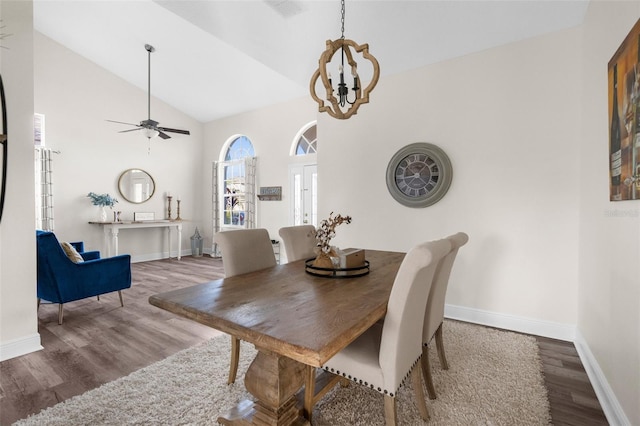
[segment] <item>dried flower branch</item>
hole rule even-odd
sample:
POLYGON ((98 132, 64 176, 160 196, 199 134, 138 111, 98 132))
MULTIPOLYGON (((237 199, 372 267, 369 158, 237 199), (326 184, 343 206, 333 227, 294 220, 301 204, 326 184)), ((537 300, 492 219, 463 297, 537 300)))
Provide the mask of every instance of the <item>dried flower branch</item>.
POLYGON ((332 218, 333 212, 331 212, 328 219, 322 220, 319 227, 316 231, 317 246, 320 247, 321 253, 328 254, 331 250, 330 240, 335 236, 335 228, 342 223, 350 224, 352 220, 350 216, 343 216, 339 214, 332 218))

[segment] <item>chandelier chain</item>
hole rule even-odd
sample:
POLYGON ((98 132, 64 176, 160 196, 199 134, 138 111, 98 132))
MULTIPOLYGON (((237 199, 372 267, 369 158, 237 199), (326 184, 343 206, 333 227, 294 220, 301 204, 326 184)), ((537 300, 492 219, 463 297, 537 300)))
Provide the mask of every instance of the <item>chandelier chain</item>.
POLYGON ((341 38, 343 39, 345 38, 344 33, 345 12, 345 0, 341 0, 341 38))

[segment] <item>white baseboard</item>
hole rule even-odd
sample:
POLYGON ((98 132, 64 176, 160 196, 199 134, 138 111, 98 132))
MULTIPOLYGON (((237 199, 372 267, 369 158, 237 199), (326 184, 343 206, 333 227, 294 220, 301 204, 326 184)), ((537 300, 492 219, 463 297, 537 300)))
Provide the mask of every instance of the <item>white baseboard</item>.
MULTIPOLYGON (((140 255, 132 255, 131 260, 132 263, 135 263, 151 261, 165 259, 167 259, 167 252, 161 252, 159 253, 151 253, 140 255)), ((191 256, 191 250, 189 249, 181 251, 181 256, 191 256)), ((171 258, 177 259, 177 251, 171 251, 171 258)))
POLYGON ((573 342, 575 338, 576 329, 575 325, 557 323, 526 318, 483 310, 447 304, 445 307, 445 317, 452 319, 494 327, 518 332, 573 342))
POLYGON ((158 260, 163 259, 167 258, 167 257, 166 253, 148 253, 150 254, 136 255, 132 255, 131 258, 131 262, 133 263, 137 263, 158 260))
POLYGON ((577 330, 575 341, 574 343, 585 369, 609 424, 613 426, 632 426, 618 401, 605 376, 582 334, 577 330))
MULTIPOLYGON (((166 252, 161 253, 152 253, 140 255, 132 255, 131 262, 136 263, 150 261, 165 259, 168 257, 166 252)), ((191 248, 181 250, 181 256, 192 256, 191 248)), ((206 255, 210 254, 210 250, 205 248, 203 251, 203 254, 206 255)), ((171 255, 175 260, 176 256, 176 252, 172 251, 171 255)))
POLYGON ((43 349, 41 342, 40 335, 36 333, 28 336, 3 343, 0 346, 0 361, 4 361, 13 358, 43 349))

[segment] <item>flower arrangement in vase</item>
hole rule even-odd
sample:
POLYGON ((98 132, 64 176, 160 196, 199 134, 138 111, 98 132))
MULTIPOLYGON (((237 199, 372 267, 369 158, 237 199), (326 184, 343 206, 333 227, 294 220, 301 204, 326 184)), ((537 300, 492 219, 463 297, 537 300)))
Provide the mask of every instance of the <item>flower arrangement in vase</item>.
POLYGON ((343 216, 339 214, 333 218, 333 212, 331 212, 328 219, 322 220, 316 232, 317 248, 318 253, 313 263, 313 266, 323 268, 334 268, 331 257, 339 257, 330 243, 331 239, 335 236, 335 228, 342 223, 350 224, 352 220, 350 216, 343 216))
POLYGON ((107 222, 107 213, 105 207, 113 208, 114 204, 119 202, 116 198, 112 197, 108 194, 97 194, 93 192, 87 193, 87 197, 91 199, 92 205, 100 207, 99 212, 99 222, 107 222))

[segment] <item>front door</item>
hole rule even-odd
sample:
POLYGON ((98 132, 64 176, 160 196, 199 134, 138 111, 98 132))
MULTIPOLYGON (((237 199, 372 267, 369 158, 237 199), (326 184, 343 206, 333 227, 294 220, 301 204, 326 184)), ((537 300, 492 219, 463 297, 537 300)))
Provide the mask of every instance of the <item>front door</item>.
POLYGON ((296 165, 290 167, 291 201, 291 221, 292 225, 303 225, 310 224, 317 227, 317 164, 311 164, 309 165, 296 165))

